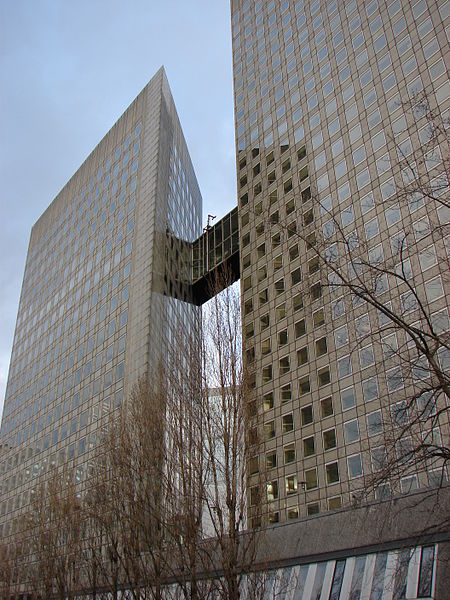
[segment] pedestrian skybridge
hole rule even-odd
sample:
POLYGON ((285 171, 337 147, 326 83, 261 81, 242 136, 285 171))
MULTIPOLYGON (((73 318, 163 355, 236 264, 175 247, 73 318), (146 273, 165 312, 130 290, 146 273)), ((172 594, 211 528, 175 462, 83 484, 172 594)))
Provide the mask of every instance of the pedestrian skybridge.
POLYGON ((191 250, 192 254, 192 296, 194 304, 201 305, 209 300, 216 294, 239 279, 240 275, 239 252, 239 231, 238 208, 234 209, 213 225, 208 225, 201 236, 193 242, 191 250), (224 273, 225 277, 220 277, 220 273, 224 273))

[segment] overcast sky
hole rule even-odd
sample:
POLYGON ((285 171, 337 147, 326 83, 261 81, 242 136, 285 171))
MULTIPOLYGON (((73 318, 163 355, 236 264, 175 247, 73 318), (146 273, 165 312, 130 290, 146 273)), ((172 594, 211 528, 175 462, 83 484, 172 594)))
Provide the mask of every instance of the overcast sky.
POLYGON ((0 359, 0 414, 2 409, 19 296, 31 227, 63 186, 162 64, 165 67, 204 200, 204 222, 209 211, 220 217, 236 204, 230 21, 229 0, 75 0, 0 0, 0 359))

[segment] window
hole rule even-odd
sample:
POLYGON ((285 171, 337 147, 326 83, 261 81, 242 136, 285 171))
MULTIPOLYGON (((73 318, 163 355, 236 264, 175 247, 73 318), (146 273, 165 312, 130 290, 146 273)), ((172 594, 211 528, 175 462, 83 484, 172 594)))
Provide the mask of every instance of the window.
POLYGON ((284 375, 290 371, 290 359, 287 355, 287 357, 284 357, 279 360, 279 367, 280 375, 284 375))
POLYGON ((359 432, 358 423, 357 419, 344 423, 344 437, 345 443, 351 443, 359 440, 359 432))
POLYGON ((312 405, 308 405, 308 406, 302 408, 301 411, 301 422, 302 426, 308 425, 309 424, 313 422, 313 416, 312 405))
POLYGON ((291 413, 282 417, 282 429, 283 433, 286 433, 291 431, 294 429, 293 414, 291 413))
POLYGON ((442 297, 444 294, 441 277, 439 276, 426 282, 425 290, 428 302, 432 302, 442 297))
POLYGON ((260 282, 264 280, 267 276, 267 268, 264 264, 264 266, 258 269, 258 282, 260 282))
POLYGON ((280 233, 278 233, 273 236, 272 237, 272 249, 274 249, 280 246, 281 242, 281 238, 280 233))
POLYGON ((297 478, 295 475, 291 475, 293 476, 286 477, 285 481, 286 491, 286 495, 289 495, 297 493, 297 486, 298 488, 297 478))
POLYGON ((266 441, 271 439, 275 437, 275 424, 274 420, 264 424, 264 437, 266 441))
POLYGON ((292 285, 295 285, 301 282, 301 271, 300 267, 291 272, 291 281, 292 285))
POLYGON ((327 345, 327 339, 328 338, 324 337, 315 341, 316 351, 316 356, 319 357, 325 354, 327 354, 328 350, 327 345))
POLYGON ((361 457, 359 453, 354 455, 347 458, 348 470, 349 474, 349 478, 355 478, 361 476, 363 473, 361 457))
POLYGON ((364 348, 360 349, 359 352, 360 364, 362 369, 366 368, 374 364, 375 362, 374 356, 373 349, 372 345, 369 345, 364 348))
POLYGON ((288 335, 287 330, 283 330, 283 331, 278 332, 278 346, 282 346, 286 344, 288 341, 288 335))
POLYGON ((326 474, 327 484, 331 484, 339 482, 340 478, 339 477, 339 470, 337 461, 326 465, 326 474))
POLYGON ((303 439, 303 452, 305 457, 307 457, 315 454, 315 445, 314 436, 313 436, 303 439))
POLYGON ((278 481, 274 480, 267 483, 267 497, 268 501, 272 501, 277 499, 278 497, 278 481))
POLYGON ((373 377, 368 379, 364 380, 362 384, 363 390, 364 401, 367 402, 378 398, 378 385, 376 377, 373 377))
POLYGON ((393 425, 397 427, 402 427, 408 424, 409 420, 407 402, 404 400, 391 406, 391 414, 393 425))
POLYGON ((272 380, 272 365, 268 365, 262 368, 262 382, 265 383, 266 383, 272 380))
POLYGON ((351 387, 341 391, 341 400, 342 410, 345 411, 355 406, 355 395, 353 387, 351 387))
POLYGON ((264 340, 261 343, 261 352, 263 356, 270 354, 271 350, 271 339, 269 338, 264 340))
POLYGON ((379 234, 379 226, 377 216, 372 219, 364 224, 366 239, 369 240, 375 237, 379 234))
POLYGON ((303 308, 303 297, 301 293, 299 294, 297 294, 293 299, 293 308, 294 312, 299 310, 303 308))
POLYGON ((303 376, 299 381, 299 387, 300 395, 303 395, 310 392, 310 381, 309 376, 303 376))
POLYGON ((385 446, 374 448, 371 450, 371 454, 372 470, 375 472, 379 471, 387 466, 387 456, 385 446))
POLYGON ((301 337, 306 334, 306 323, 305 318, 301 320, 296 322, 295 325, 295 337, 297 338, 301 337))
POLYGON ((321 418, 325 418, 332 415, 333 413, 333 405, 331 396, 322 400, 321 401, 321 418))
POLYGON ((294 462, 296 457, 295 449, 295 445, 294 444, 290 444, 284 447, 284 463, 287 464, 294 462))
POLYGON ((325 385, 329 384, 331 380, 330 371, 329 367, 325 367, 321 369, 319 369, 318 374, 319 387, 325 386, 325 385))
POLYGON ((352 367, 350 355, 348 355, 343 357, 337 361, 338 372, 338 376, 341 378, 350 375, 352 372, 352 367))
POLYGON ((290 383, 285 385, 281 388, 281 398, 282 404, 291 400, 291 385, 290 383))
POLYGON ((317 470, 318 469, 314 468, 305 471, 305 484, 306 490, 309 490, 317 488, 318 484, 317 474, 317 470))
POLYGON ((276 307, 276 320, 277 322, 283 319, 286 315, 286 304, 284 303, 276 307))
POLYGON ((298 366, 301 366, 308 363, 308 350, 306 346, 296 351, 297 352, 297 356, 298 366))
POLYGON ((348 333, 348 329, 347 324, 335 329, 334 335, 335 339, 335 345, 336 349, 338 349, 344 346, 348 343, 349 339, 348 333))
POLYGON ((324 450, 329 450, 336 447, 336 435, 335 430, 334 428, 323 432, 323 438, 324 450))
POLYGON ((287 509, 287 516, 288 520, 297 519, 299 515, 299 512, 297 507, 291 507, 287 509))
POLYGON ((369 437, 374 436, 379 434, 383 432, 383 427, 381 411, 377 410, 367 415, 366 420, 367 418, 367 430, 369 437))
POLYGON ((386 371, 386 377, 388 389, 389 392, 393 392, 399 389, 403 388, 403 383, 402 372, 400 367, 395 367, 386 371))
POLYGON ((269 327, 270 321, 269 313, 266 314, 260 317, 260 327, 261 331, 263 331, 269 327))
POLYGON ((266 454, 266 468, 269 469, 276 468, 277 464, 277 457, 276 452, 271 452, 266 454))
POLYGON ((274 405, 273 392, 269 392, 263 396, 263 405, 264 411, 267 411, 273 408, 274 405))
POLYGON ((268 302, 268 290, 267 288, 261 291, 260 291, 258 295, 259 301, 260 306, 268 302))
POLYGON ((314 327, 316 328, 322 326, 325 322, 324 312, 323 308, 313 313, 313 319, 314 327))

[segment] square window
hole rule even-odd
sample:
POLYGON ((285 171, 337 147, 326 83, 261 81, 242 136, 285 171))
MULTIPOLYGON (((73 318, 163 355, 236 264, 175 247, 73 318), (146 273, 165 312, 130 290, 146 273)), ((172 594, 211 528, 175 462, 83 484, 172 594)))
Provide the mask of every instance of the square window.
POLYGON ((287 344, 288 340, 288 334, 287 330, 284 330, 278 333, 278 345, 281 346, 287 344))
POLYGON ((266 468, 269 469, 276 468, 277 464, 277 457, 276 452, 271 452, 266 454, 266 468))
POLYGON ((367 415, 366 420, 367 418, 367 429, 369 437, 377 435, 383 432, 383 425, 381 411, 377 410, 367 415))
POLYGON ((297 493, 297 486, 298 488, 297 478, 295 475, 291 475, 293 476, 286 477, 285 482, 286 491, 286 495, 289 495, 297 493))
POLYGON ((301 320, 296 322, 294 328, 295 326, 295 337, 297 338, 301 337, 306 334, 306 321, 307 320, 303 319, 301 320))
POLYGON ((308 363, 308 351, 307 347, 304 347, 298 350, 297 351, 297 356, 298 366, 301 366, 308 363))
POLYGON ((291 400, 291 384, 289 383, 281 388, 281 398, 282 404, 291 400))
POLYGON ((275 480, 267 483, 267 497, 268 501, 272 501, 277 499, 278 497, 278 482, 279 481, 275 480))
POLYGON ((351 359, 350 355, 348 355, 343 357, 337 361, 338 372, 338 376, 341 378, 350 375, 352 372, 352 368, 351 359))
POLYGON ((291 432, 294 428, 293 414, 291 413, 282 417, 282 429, 283 433, 291 432))
POLYGON ((359 432, 358 423, 357 419, 344 423, 344 437, 345 443, 351 443, 359 440, 359 432))
POLYGON ((284 375, 290 371, 290 361, 289 357, 284 357, 279 360, 279 367, 280 375, 284 375))
POLYGON ((338 462, 334 462, 326 465, 326 474, 327 484, 331 484, 339 482, 340 479, 339 474, 338 462))
POLYGON ((274 401, 273 392, 269 392, 263 396, 263 405, 264 411, 267 411, 273 408, 274 404, 274 401))
POLYGON ((371 453, 372 471, 376 472, 381 470, 387 466, 387 456, 385 446, 375 448, 371 449, 371 453))
POLYGON ((294 444, 290 444, 284 447, 284 463, 287 464, 294 462, 295 462, 296 456, 295 450, 295 446, 294 444))
POLYGON ((271 350, 271 339, 269 338, 261 341, 261 352, 263 356, 270 354, 271 350))
POLYGON ((364 401, 367 402, 378 398, 378 385, 376 377, 372 377, 363 381, 362 385, 364 401))
POLYGON ((319 357, 325 354, 327 354, 328 350, 327 345, 327 339, 328 338, 324 337, 315 341, 316 351, 316 356, 319 357))
POLYGON ((327 385, 331 382, 330 370, 329 367, 324 367, 318 371, 318 375, 319 387, 321 387, 327 385))
POLYGON ((313 436, 303 439, 303 452, 305 457, 307 457, 315 454, 315 445, 314 436, 313 436))
POLYGON ((305 376, 299 380, 299 387, 300 395, 303 395, 310 392, 310 381, 309 376, 305 376))
POLYGON ((348 470, 349 474, 349 478, 355 478, 361 476, 363 473, 361 456, 359 453, 354 455, 347 458, 348 470))
POLYGON ((336 447, 336 436, 335 429, 331 429, 323 432, 323 436, 324 450, 329 450, 336 447))
POLYGON ((305 484, 306 490, 309 490, 317 488, 318 484, 317 475, 317 470, 318 469, 314 468, 305 471, 305 484))
POLYGON ((333 407, 332 398, 331 396, 322 400, 321 401, 321 417, 324 418, 333 415, 333 407))
POLYGON ((321 326, 325 323, 324 311, 323 308, 313 313, 313 319, 314 327, 317 328, 321 326))
POLYGON ((313 422, 313 414, 312 405, 308 405, 308 406, 302 408, 301 411, 301 420, 302 426, 308 425, 309 424, 313 422))
POLYGON ((268 365, 262 368, 262 382, 265 383, 266 383, 272 380, 272 365, 268 365))
POLYGON ((266 423, 264 425, 264 437, 266 441, 271 439, 275 437, 275 423, 276 422, 273 421, 266 423))

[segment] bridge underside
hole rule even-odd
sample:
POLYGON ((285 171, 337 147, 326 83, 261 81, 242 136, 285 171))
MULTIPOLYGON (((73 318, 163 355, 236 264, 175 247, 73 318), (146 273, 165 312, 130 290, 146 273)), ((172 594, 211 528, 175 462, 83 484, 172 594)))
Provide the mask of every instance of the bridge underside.
POLYGON ((227 287, 237 281, 240 277, 240 264, 239 251, 236 251, 216 266, 211 269, 200 278, 195 281, 192 285, 192 298, 195 305, 200 306, 222 291, 227 287))

